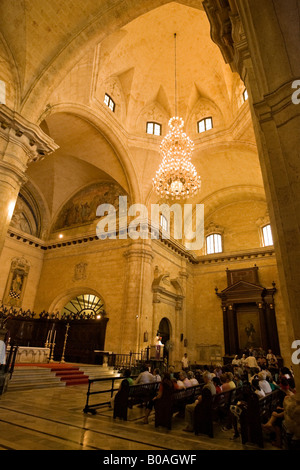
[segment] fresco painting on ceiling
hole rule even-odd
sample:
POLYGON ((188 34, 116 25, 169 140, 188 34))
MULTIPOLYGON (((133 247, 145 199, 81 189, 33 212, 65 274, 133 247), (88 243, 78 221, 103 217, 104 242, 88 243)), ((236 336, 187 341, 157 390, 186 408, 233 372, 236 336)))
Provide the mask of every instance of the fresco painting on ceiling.
POLYGON ((119 203, 119 196, 127 196, 126 192, 118 184, 109 182, 103 182, 101 183, 97 183, 84 189, 79 192, 69 201, 65 205, 61 211, 53 228, 53 232, 68 227, 77 226, 92 223, 96 218, 96 211, 98 206, 105 203, 113 205, 117 210, 119 203))

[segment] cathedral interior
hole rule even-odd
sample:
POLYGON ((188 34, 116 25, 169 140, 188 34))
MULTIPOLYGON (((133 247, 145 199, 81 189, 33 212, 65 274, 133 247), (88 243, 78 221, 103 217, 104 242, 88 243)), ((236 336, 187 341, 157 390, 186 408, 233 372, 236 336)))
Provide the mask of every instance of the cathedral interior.
POLYGON ((50 329, 57 334, 53 360, 59 361, 63 352, 69 362, 96 364, 96 351, 106 351, 108 356, 149 351, 159 335, 164 345, 164 358, 176 368, 180 368, 182 355, 187 352, 191 364, 208 364, 226 361, 250 347, 271 349, 287 367, 293 367, 296 384, 300 388, 299 363, 292 363, 292 343, 300 338, 300 274, 300 179, 299 139, 300 107, 292 97, 300 76, 299 0, 202 0, 114 0, 0 0, 0 55, 0 295, 2 316, 7 319, 13 341, 21 347, 44 347, 50 329), (202 183, 198 192, 172 201, 156 191, 153 180, 162 161, 161 144, 173 115, 183 118, 185 132, 194 144, 191 160, 202 183), (192 211, 192 225, 196 217, 196 206, 201 208, 201 242, 190 247, 186 232, 176 237, 174 213, 159 212, 158 236, 142 236, 144 229, 151 228, 153 206, 176 204, 183 211, 186 206, 192 211), (116 234, 99 237, 96 230, 107 215, 97 210, 102 205, 115 208, 117 216, 116 234), (120 214, 121 196, 126 201, 129 217, 124 227, 120 214), (65 324, 70 325, 67 348, 65 343, 65 324), (129 224, 137 229, 132 237, 129 224))

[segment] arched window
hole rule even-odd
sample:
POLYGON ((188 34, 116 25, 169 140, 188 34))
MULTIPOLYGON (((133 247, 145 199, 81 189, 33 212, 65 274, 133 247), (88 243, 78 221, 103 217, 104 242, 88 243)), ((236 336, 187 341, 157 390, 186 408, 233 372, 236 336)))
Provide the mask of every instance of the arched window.
POLYGON ((263 242, 263 246, 269 246, 273 245, 273 238, 272 234, 271 225, 269 224, 262 227, 263 242))
POLYGON ((198 133, 201 133, 209 130, 213 128, 213 124, 212 117, 207 117, 203 119, 199 121, 198 121, 197 125, 198 131, 198 133))
POLYGON ((82 294, 71 300, 66 304, 63 310, 62 314, 62 318, 70 316, 74 319, 90 319, 100 319, 102 315, 105 315, 104 306, 104 301, 100 298, 92 294, 82 294))
POLYGON ((156 122, 147 122, 146 129, 147 134, 156 135, 156 136, 160 136, 161 135, 162 125, 156 122))
POLYGON ((161 228, 165 231, 168 231, 169 226, 168 225, 168 221, 166 217, 162 214, 160 216, 160 224, 161 228))
POLYGON ((113 113, 115 109, 115 103, 111 97, 106 93, 105 92, 104 102, 111 110, 113 113))
POLYGON ((222 252, 222 237, 221 235, 217 233, 215 233, 208 235, 206 238, 206 253, 209 254, 218 253, 222 252))

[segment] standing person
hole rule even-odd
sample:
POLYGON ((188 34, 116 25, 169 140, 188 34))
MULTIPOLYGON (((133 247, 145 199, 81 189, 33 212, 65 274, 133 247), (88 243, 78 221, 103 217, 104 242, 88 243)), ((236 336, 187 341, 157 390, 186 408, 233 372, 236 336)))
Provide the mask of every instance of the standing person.
POLYGON ((249 369, 258 368, 258 365, 256 359, 252 353, 250 353, 250 355, 246 358, 244 362, 244 366, 247 366, 251 368, 249 369))
POLYGON ((184 354, 181 361, 182 363, 182 370, 186 371, 187 372, 189 368, 189 362, 187 353, 184 353, 184 354))
POLYGON ((239 366, 241 362, 238 356, 239 355, 235 355, 234 359, 232 361, 232 365, 234 365, 239 366))
POLYGON ((269 370, 272 369, 277 369, 278 367, 278 362, 276 357, 273 353, 271 349, 269 349, 268 352, 267 356, 266 354, 267 365, 269 370))

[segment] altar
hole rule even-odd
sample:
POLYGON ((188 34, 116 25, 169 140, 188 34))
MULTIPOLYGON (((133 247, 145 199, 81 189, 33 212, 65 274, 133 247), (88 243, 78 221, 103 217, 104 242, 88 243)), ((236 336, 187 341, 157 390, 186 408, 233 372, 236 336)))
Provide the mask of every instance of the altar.
MULTIPOLYGON (((49 363, 50 349, 51 348, 18 346, 18 348, 16 356, 15 363, 49 363)), ((9 346, 8 345, 7 350, 8 355, 11 347, 9 346)))

